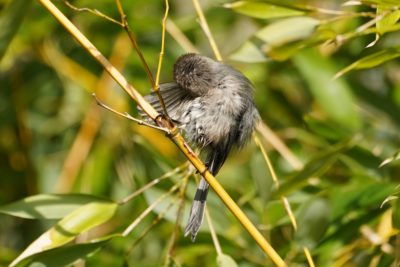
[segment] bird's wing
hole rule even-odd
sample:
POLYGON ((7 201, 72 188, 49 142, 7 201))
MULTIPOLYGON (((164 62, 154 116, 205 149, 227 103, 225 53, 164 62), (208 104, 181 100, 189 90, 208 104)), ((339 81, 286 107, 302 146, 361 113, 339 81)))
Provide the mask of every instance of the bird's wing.
MULTIPOLYGON (((173 120, 178 121, 180 116, 184 109, 184 106, 193 98, 188 92, 188 91, 182 88, 174 82, 170 83, 160 84, 160 89, 159 91, 163 99, 168 114, 173 120)), ((162 114, 164 113, 163 109, 158 96, 155 92, 152 92, 144 97, 156 110, 158 112, 162 114)), ((139 114, 143 117, 147 116, 139 107, 139 114)))

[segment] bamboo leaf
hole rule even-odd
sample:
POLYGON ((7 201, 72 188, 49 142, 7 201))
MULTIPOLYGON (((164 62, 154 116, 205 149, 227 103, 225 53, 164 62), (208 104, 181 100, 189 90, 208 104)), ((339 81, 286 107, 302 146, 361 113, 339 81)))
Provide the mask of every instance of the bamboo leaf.
POLYGON ((236 262, 235 262, 233 258, 228 255, 224 254, 221 254, 217 256, 217 266, 220 267, 236 267, 238 266, 236 262))
POLYGON ((273 47, 275 47, 295 41, 304 39, 310 36, 314 32, 316 28, 320 23, 320 21, 309 17, 294 17, 296 18, 291 18, 280 20, 265 27, 256 33, 255 36, 265 42, 267 46, 262 50, 267 51, 273 47))
POLYGON ((392 47, 375 53, 367 56, 356 61, 335 74, 333 79, 336 79, 341 76, 353 70, 361 69, 370 68, 377 66, 387 61, 400 57, 400 47, 392 47))
POLYGON ((79 194, 41 194, 39 195, 31 196, 15 202, 0 207, 0 212, 14 216, 27 219, 57 219, 62 218, 76 209, 91 202, 95 202, 108 201, 105 199, 91 195, 79 194))
POLYGON ((70 266, 76 262, 77 260, 82 259, 91 254, 95 252, 103 246, 108 240, 95 241, 90 243, 78 244, 64 247, 60 247, 52 249, 39 253, 33 255, 27 258, 20 262, 17 266, 31 266, 29 267, 38 266, 56 266, 61 267, 66 266, 70 266))
POLYGON ((72 240, 78 235, 86 231, 107 221, 112 218, 118 206, 116 203, 110 202, 92 202, 75 210, 69 214, 50 229, 44 233, 27 247, 11 264, 11 266, 15 266, 20 262, 28 257, 38 253, 62 246, 72 240))
POLYGON ((294 16, 299 16, 304 14, 304 12, 299 10, 293 9, 272 4, 264 2, 250 1, 236 1, 238 2, 228 3, 223 6, 229 8, 233 10, 238 13, 255 18, 266 19, 294 16))

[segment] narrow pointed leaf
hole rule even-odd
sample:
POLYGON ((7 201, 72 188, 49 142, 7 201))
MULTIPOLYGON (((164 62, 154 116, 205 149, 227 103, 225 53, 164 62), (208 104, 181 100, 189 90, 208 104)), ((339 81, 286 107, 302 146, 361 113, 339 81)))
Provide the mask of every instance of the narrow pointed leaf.
POLYGON ((90 243, 78 244, 73 245, 64 247, 60 247, 48 250, 31 256, 21 262, 16 266, 56 266, 61 267, 66 266, 70 266, 78 260, 82 259, 98 250, 102 246, 109 240, 103 240, 90 243))
POLYGON ((238 2, 228 3, 223 6, 229 8, 233 10, 238 13, 248 16, 263 19, 277 18, 281 17, 298 16, 305 14, 303 11, 280 6, 264 2, 248 1, 236 1, 238 2))
POLYGON ((83 206, 73 211, 60 221, 53 227, 44 233, 26 248, 13 262, 10 266, 15 266, 24 259, 32 255, 54 248, 62 246, 72 240, 78 235, 86 231, 107 221, 112 218, 118 206, 116 203, 110 202, 94 202, 83 206))
POLYGON ((29 219, 57 219, 62 218, 76 209, 91 202, 95 202, 108 201, 102 198, 91 195, 79 194, 41 194, 39 195, 31 196, 15 202, 0 207, 0 213, 3 213, 22 218, 29 219))
POLYGON ((356 61, 350 65, 338 72, 333 78, 337 78, 353 70, 361 69, 370 68, 377 66, 387 61, 400 57, 400 47, 392 47, 375 53, 367 56, 356 61))

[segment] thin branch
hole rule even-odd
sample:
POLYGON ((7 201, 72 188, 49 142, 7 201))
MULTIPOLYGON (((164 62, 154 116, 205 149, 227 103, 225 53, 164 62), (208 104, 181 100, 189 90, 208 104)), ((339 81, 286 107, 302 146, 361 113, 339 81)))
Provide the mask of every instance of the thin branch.
MULTIPOLYGON (((277 189, 279 189, 280 184, 272 164, 269 157, 259 139, 255 133, 254 135, 254 139, 256 143, 260 149, 266 162, 271 175, 277 189)), ((298 228, 297 222, 292 209, 288 200, 283 194, 280 198, 291 222, 293 227, 296 232, 298 228)), ((305 245, 303 248, 304 252, 310 267, 315 267, 311 254, 309 250, 305 245)))
POLYGON ((157 184, 163 180, 172 176, 178 173, 188 167, 188 163, 187 162, 174 169, 153 180, 134 192, 129 195, 118 202, 119 205, 125 204, 134 198, 142 193, 146 190, 152 187, 157 184))
MULTIPOLYGON (((279 188, 280 184, 272 164, 267 153, 266 152, 258 137, 254 133, 254 139, 257 145, 260 149, 266 162, 269 171, 272 177, 272 179, 277 189, 279 188)), ((281 200, 283 204, 294 229, 297 230, 297 223, 293 212, 291 208, 290 204, 285 196, 281 196, 281 200)))
POLYGON ((93 98, 96 100, 97 105, 111 112, 123 117, 127 119, 135 122, 139 124, 140 125, 144 125, 164 132, 168 134, 170 134, 170 132, 167 128, 159 127, 155 125, 151 124, 139 119, 137 119, 132 116, 128 113, 127 112, 123 113, 120 112, 115 110, 102 102, 98 99, 95 93, 92 93, 93 98))
POLYGON ((184 178, 183 177, 184 181, 181 186, 179 194, 180 201, 178 205, 177 213, 176 217, 174 230, 169 241, 167 248, 167 252, 164 264, 165 267, 170 266, 170 262, 172 257, 173 257, 173 252, 175 245, 178 232, 180 228, 180 223, 182 218, 186 197, 185 199, 185 194, 189 179, 190 176, 192 172, 191 173, 190 169, 184 178))
MULTIPOLYGON (((117 7, 120 14, 121 20, 121 24, 124 29, 127 33, 130 39, 135 50, 139 57, 148 77, 150 83, 153 90, 156 94, 157 95, 165 116, 170 120, 168 116, 164 101, 159 91, 159 86, 158 82, 155 82, 152 74, 148 64, 147 63, 137 41, 133 31, 130 28, 128 23, 126 14, 125 13, 120 0, 116 0, 117 7)), ((167 1, 167 4, 165 17, 165 19, 168 14, 169 6, 167 1)), ((161 31, 165 32, 165 24, 163 24, 163 30, 161 31)), ((160 63, 159 65, 158 69, 159 67, 160 69, 160 63)), ((163 32, 163 36, 165 35, 163 32)))
POLYGON ((162 195, 149 206, 123 231, 122 236, 124 236, 124 237, 130 234, 139 223, 162 201, 168 196, 178 189, 183 180, 180 180, 180 181, 170 188, 170 190, 162 195))
POLYGON ((171 19, 166 20, 166 29, 168 32, 182 48, 185 52, 199 53, 198 49, 192 44, 192 43, 183 33, 171 19))
POLYGON ((116 0, 117 7, 119 12, 121 21, 121 25, 127 33, 135 50, 138 55, 143 66, 145 70, 150 83, 153 89, 155 86, 155 84, 153 76, 149 67, 140 48, 133 31, 130 28, 128 23, 126 13, 125 15, 124 10, 120 1, 121 0, 116 0))
POLYGON ((390 11, 385 11, 380 14, 373 19, 358 27, 355 31, 356 32, 362 32, 366 30, 368 28, 372 26, 378 22, 379 21, 383 19, 386 15, 390 13, 390 11))
POLYGON ((207 208, 206 206, 205 213, 205 214, 209 228, 214 245, 218 256, 222 255, 223 254, 222 249, 220 244, 214 227, 212 222, 211 217, 207 208))
POLYGON ((303 250, 305 254, 310 267, 315 267, 315 265, 313 261, 312 256, 308 248, 304 246, 303 249, 303 250))
POLYGON ((122 23, 103 13, 96 9, 84 8, 80 8, 73 5, 68 1, 66 0, 64 0, 63 3, 73 10, 79 12, 88 12, 95 15, 110 21, 122 27, 123 27, 122 23))
POLYGON ((151 223, 148 227, 141 232, 139 237, 135 240, 126 253, 125 257, 129 256, 133 251, 137 244, 139 244, 142 239, 149 233, 151 229, 161 221, 161 219, 163 219, 165 215, 175 203, 171 201, 157 216, 151 223))
POLYGON ((218 61, 222 61, 223 59, 216 43, 210 30, 207 22, 201 7, 198 1, 199 0, 192 0, 194 6, 198 16, 199 17, 200 25, 209 41, 211 47, 214 53, 215 57, 218 61))
POLYGON ((168 16, 169 8, 169 4, 168 0, 165 0, 165 6, 166 4, 165 13, 162 22, 162 31, 161 46, 159 56, 159 60, 157 70, 155 85, 155 89, 158 90, 159 90, 159 84, 161 71, 163 60, 164 53, 165 47, 165 39, 166 23, 168 16))
POLYGON ((297 170, 302 169, 303 165, 301 161, 294 155, 281 139, 265 124, 266 123, 260 122, 257 127, 257 131, 261 134, 266 141, 280 153, 293 168, 297 170))

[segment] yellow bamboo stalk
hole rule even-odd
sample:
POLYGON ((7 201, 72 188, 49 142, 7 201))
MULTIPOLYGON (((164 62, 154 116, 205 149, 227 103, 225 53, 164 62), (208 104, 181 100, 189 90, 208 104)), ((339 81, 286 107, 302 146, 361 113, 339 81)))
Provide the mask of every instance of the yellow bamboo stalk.
POLYGON ((273 248, 266 240, 244 213, 232 199, 211 173, 207 169, 204 164, 187 144, 175 126, 158 114, 156 110, 137 92, 133 86, 129 84, 119 71, 111 65, 108 61, 97 49, 64 15, 50 0, 37 0, 56 18, 77 41, 85 49, 98 61, 113 78, 138 104, 149 117, 151 118, 160 126, 168 128, 171 132, 169 136, 176 145, 181 150, 196 169, 200 172, 223 202, 231 211, 242 225, 248 232, 261 248, 271 259, 275 265, 281 267, 286 266, 286 264, 273 248))
POLYGON ((214 53, 215 57, 218 61, 222 61, 223 59, 221 54, 210 30, 208 24, 198 0, 193 0, 193 4, 195 8, 197 14, 198 14, 200 25, 202 27, 203 31, 206 35, 206 36, 209 41, 211 47, 214 53))

